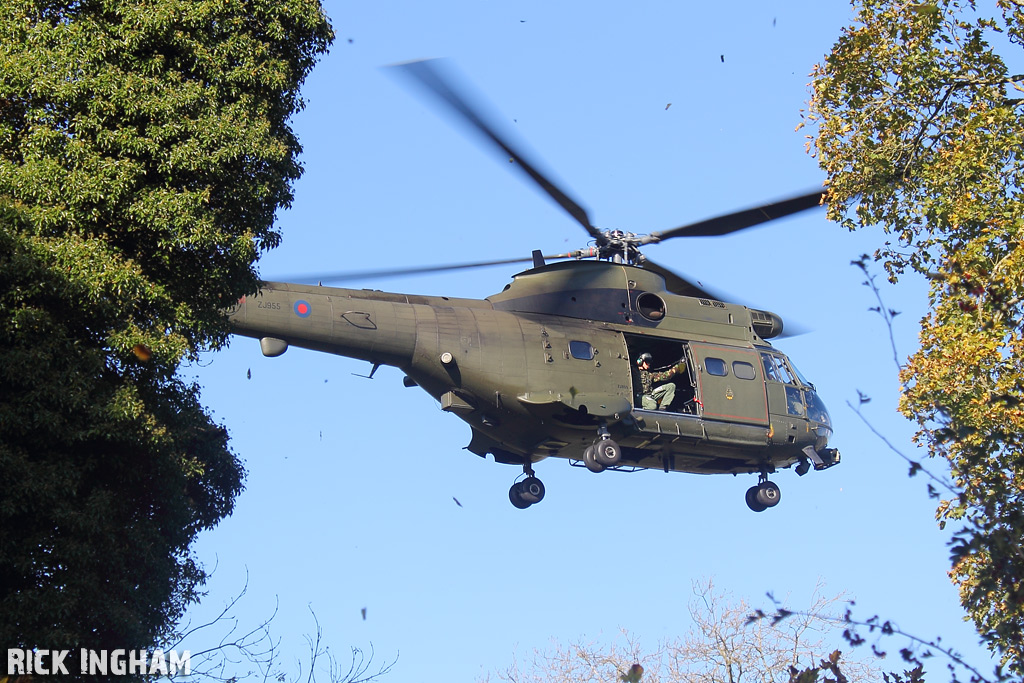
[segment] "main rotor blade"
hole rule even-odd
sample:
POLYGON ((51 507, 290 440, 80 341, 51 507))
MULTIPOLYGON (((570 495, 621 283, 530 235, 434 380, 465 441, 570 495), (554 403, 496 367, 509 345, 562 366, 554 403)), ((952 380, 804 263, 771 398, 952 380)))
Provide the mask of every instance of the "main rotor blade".
POLYGON ((813 192, 783 200, 689 224, 665 231, 651 233, 648 237, 648 242, 657 242, 676 237, 696 237, 719 236, 742 230, 816 207, 823 204, 825 200, 825 191, 817 190, 813 192))
MULTIPOLYGON (((708 299, 745 305, 749 308, 755 308, 747 304, 737 301, 735 297, 727 296, 705 289, 701 286, 690 281, 667 268, 648 259, 641 265, 645 269, 658 273, 665 278, 667 290, 673 293, 691 297, 708 299)), ((798 323, 784 321, 782 333, 774 338, 778 339, 802 335, 808 333, 810 329, 798 323)))
MULTIPOLYGON (((364 271, 352 271, 319 275, 301 275, 280 278, 280 281, 317 281, 321 283, 329 282, 334 283, 348 281, 377 279, 387 277, 399 277, 464 269, 468 269, 527 262, 533 261, 533 257, 519 258, 434 266, 364 271)), ((544 255, 543 259, 559 259, 572 258, 573 254, 544 255)))
MULTIPOLYGON (((605 241, 605 236, 591 224, 588 214, 580 205, 544 175, 503 137, 497 133, 496 127, 485 119, 481 106, 472 106, 464 89, 461 94, 454 84, 455 78, 449 68, 446 75, 439 59, 413 61, 395 65, 391 67, 413 79, 469 124, 485 136, 506 154, 543 190, 571 216, 602 246, 605 241)), ((481 101, 479 95, 476 100, 481 101)))
POLYGON ((670 292, 684 296, 725 301, 721 296, 711 292, 679 275, 668 268, 646 258, 642 265, 643 269, 655 272, 663 276, 666 282, 666 289, 670 292))
POLYGON ((772 339, 780 339, 796 337, 811 333, 813 329, 798 322, 793 322, 786 318, 784 318, 783 332, 772 339))

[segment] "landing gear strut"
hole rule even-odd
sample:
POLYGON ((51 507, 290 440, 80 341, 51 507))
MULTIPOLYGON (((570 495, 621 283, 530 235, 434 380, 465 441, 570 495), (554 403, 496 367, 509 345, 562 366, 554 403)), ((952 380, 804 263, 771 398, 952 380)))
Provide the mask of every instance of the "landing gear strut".
POLYGON ((769 508, 776 506, 781 500, 781 491, 777 485, 769 480, 766 473, 762 473, 759 478, 759 484, 751 487, 746 491, 745 500, 748 506, 752 511, 761 512, 769 508))
POLYGON ((518 509, 524 509, 533 504, 538 503, 544 498, 545 492, 545 488, 540 479, 535 476, 531 465, 528 461, 524 466, 524 472, 527 476, 526 478, 513 484, 509 491, 509 498, 511 503, 518 509))

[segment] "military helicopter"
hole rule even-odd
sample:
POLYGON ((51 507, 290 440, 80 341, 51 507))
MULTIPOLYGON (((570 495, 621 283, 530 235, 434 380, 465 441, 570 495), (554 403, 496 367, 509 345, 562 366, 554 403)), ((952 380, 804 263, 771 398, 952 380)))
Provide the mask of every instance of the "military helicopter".
POLYGON ((233 333, 259 339, 263 355, 276 358, 292 346, 365 360, 372 364, 371 377, 382 364, 401 369, 406 387, 419 386, 471 427, 469 452, 523 468, 508 492, 511 503, 520 510, 542 501, 546 491, 533 466, 547 457, 560 457, 591 471, 649 469, 698 473, 756 474, 759 482, 744 493, 747 506, 758 513, 778 504, 782 493, 768 475, 792 466, 799 476, 839 464, 840 452, 828 447, 833 422, 812 383, 802 377, 788 357, 766 341, 783 334, 783 319, 771 312, 728 302, 643 256, 638 248, 673 238, 725 235, 818 206, 824 200, 821 190, 648 235, 594 228, 586 211, 545 176, 497 132, 434 59, 391 66, 412 79, 492 143, 585 229, 593 242, 584 249, 547 256, 536 250, 530 258, 378 272, 400 274, 532 261, 532 267, 515 275, 501 292, 480 300, 266 281, 255 295, 243 297, 228 313, 233 333))

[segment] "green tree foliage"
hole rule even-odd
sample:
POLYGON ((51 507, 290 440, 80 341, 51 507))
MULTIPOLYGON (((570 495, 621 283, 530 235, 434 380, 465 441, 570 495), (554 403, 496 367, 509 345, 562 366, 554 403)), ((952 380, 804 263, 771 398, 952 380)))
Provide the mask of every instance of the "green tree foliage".
POLYGON ((853 0, 857 18, 815 71, 810 116, 817 128, 810 143, 828 177, 830 218, 851 229, 880 225, 888 237, 874 257, 883 261, 892 281, 913 270, 930 277, 930 311, 922 321, 921 347, 904 365, 902 411, 918 423, 917 441, 949 464, 956 486, 936 512, 941 524, 956 520, 951 576, 959 588, 962 603, 984 639, 1013 673, 1024 674, 1024 435, 1024 250, 1019 248, 1024 237, 1024 124, 1020 94, 1024 76, 1010 73, 1006 62, 1019 62, 1024 41, 1024 5, 1017 0, 1001 0, 978 7, 971 1, 853 0))
POLYGON ((287 121, 302 105, 297 89, 333 36, 318 0, 6 0, 0 9, 0 483, 0 641, 7 647, 80 648, 140 648, 154 643, 194 599, 205 575, 188 554, 193 537, 228 514, 242 485, 243 469, 228 447, 226 432, 214 423, 198 401, 198 388, 177 378, 179 364, 226 341, 222 308, 256 287, 255 260, 280 239, 273 227, 275 211, 290 202, 300 147, 287 121))

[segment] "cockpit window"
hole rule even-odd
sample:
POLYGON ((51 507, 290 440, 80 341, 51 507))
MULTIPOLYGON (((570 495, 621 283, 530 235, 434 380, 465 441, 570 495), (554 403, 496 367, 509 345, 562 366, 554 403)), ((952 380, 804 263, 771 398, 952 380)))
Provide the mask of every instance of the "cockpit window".
POLYGON ((787 384, 797 384, 794 376, 790 371, 788 366, 783 358, 774 354, 766 353, 761 353, 766 378, 771 381, 781 382, 787 384))
POLYGON ((766 351, 760 351, 766 381, 785 384, 786 413, 798 417, 804 417, 821 425, 830 431, 832 427, 831 418, 823 402, 817 394, 814 385, 807 380, 787 358, 777 353, 766 351))
POLYGON ((787 407, 787 412, 791 415, 800 417, 804 417, 806 413, 800 390, 791 386, 786 386, 787 407))
POLYGON ((807 380, 802 374, 796 366, 790 360, 789 364, 792 368, 797 377, 803 385, 813 388, 815 386, 807 380))
POLYGON ((807 390, 805 395, 807 406, 807 415, 809 419, 831 427, 831 422, 829 414, 823 402, 814 390, 807 390))

